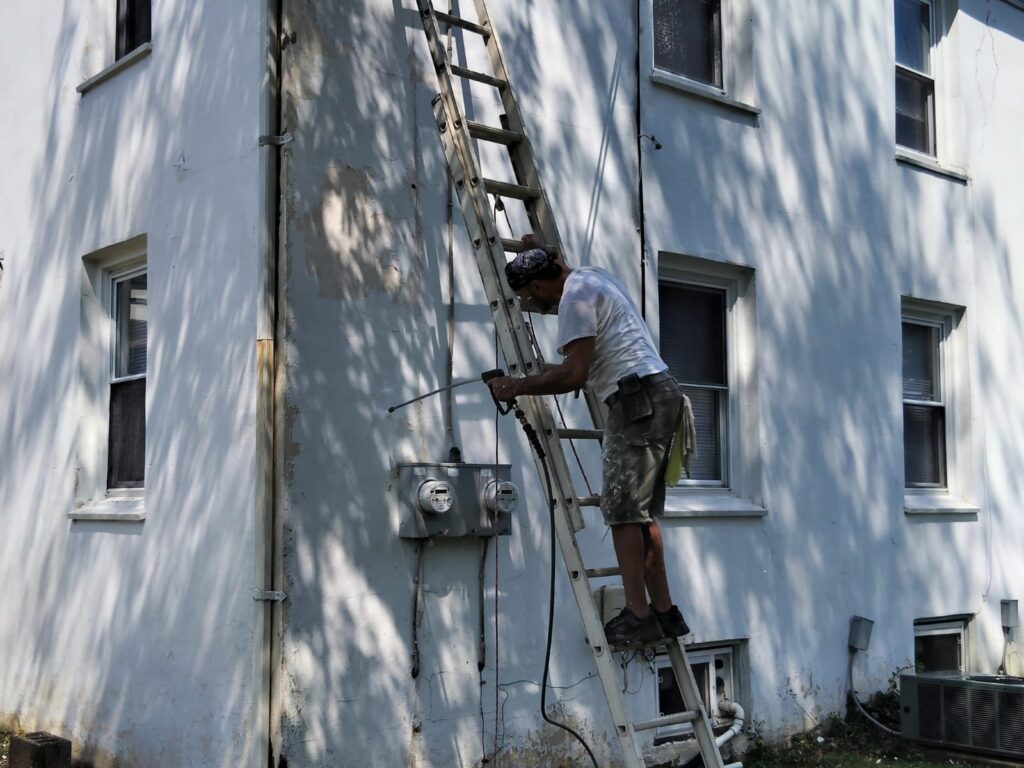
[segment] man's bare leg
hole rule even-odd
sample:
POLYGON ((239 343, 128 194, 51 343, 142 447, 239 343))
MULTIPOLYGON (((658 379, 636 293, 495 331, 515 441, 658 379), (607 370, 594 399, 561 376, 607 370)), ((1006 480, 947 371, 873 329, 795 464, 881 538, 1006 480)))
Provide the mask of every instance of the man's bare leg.
MULTIPOLYGON (((611 526, 613 542, 623 582, 627 609, 639 618, 644 618, 650 613, 645 589, 646 553, 644 524, 636 523, 624 523, 611 526)), ((662 557, 662 573, 664 573, 664 562, 662 557)))
POLYGON ((672 604, 665 566, 663 539, 657 522, 652 522, 642 527, 645 554, 644 563, 645 580, 647 591, 656 610, 660 612, 666 612, 671 608, 672 604))

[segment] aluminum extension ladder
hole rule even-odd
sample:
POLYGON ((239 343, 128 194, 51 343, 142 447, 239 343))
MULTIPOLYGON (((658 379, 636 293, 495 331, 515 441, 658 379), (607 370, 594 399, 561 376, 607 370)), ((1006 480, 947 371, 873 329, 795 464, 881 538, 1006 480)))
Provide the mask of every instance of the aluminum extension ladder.
MULTIPOLYGON (((517 101, 484 0, 474 0, 477 16, 476 22, 434 9, 431 0, 416 0, 441 91, 433 101, 433 111, 497 331, 499 343, 511 375, 540 373, 544 364, 515 297, 503 279, 506 253, 520 250, 520 241, 501 238, 491 215, 490 194, 523 201, 533 231, 539 235, 550 253, 564 254, 551 207, 543 189, 517 101), (498 91, 504 112, 501 128, 466 120, 455 95, 454 77, 485 83, 498 91), (459 28, 482 38, 493 73, 475 72, 452 63, 442 37, 440 26, 459 28), (516 179, 515 183, 482 178, 473 139, 505 145, 516 179)), ((601 618, 591 591, 590 579, 620 575, 617 568, 586 569, 574 533, 584 527, 581 506, 599 506, 600 496, 577 496, 562 446, 562 440, 602 438, 603 413, 595 397, 588 393, 587 402, 595 429, 565 429, 556 427, 546 396, 518 398, 529 422, 534 427, 548 456, 552 494, 556 500, 555 533, 623 752, 626 768, 646 768, 637 738, 637 731, 690 722, 706 768, 741 768, 740 762, 724 765, 682 644, 675 638, 663 640, 687 711, 642 722, 630 722, 616 675, 616 666, 605 638, 601 618)), ((535 456, 540 475, 545 476, 540 458, 535 456)))

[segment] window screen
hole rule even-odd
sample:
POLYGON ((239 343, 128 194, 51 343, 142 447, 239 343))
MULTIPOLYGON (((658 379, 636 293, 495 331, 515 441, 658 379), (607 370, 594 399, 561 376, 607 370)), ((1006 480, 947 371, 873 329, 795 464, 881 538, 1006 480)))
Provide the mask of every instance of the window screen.
POLYGON ((722 88, 722 65, 720 0, 654 0, 654 60, 655 67, 722 88))
POLYGON ((727 428, 728 392, 725 323, 725 290, 672 283, 662 283, 659 288, 661 312, 661 355, 689 398, 693 409, 697 439, 697 455, 692 464, 692 480, 725 483, 724 463, 727 428))

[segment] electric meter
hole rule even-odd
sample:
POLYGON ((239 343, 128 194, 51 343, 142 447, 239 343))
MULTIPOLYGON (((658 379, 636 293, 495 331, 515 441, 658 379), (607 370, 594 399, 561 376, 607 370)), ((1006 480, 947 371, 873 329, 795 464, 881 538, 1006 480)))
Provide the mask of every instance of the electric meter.
POLYGON ((503 480, 491 480, 485 486, 483 492, 483 506, 492 514, 509 514, 516 508, 518 500, 518 490, 512 482, 503 480))
POLYGON ((450 512, 454 503, 455 496, 453 487, 449 482, 442 480, 429 479, 420 484, 417 494, 417 501, 422 512, 429 514, 444 514, 450 512))

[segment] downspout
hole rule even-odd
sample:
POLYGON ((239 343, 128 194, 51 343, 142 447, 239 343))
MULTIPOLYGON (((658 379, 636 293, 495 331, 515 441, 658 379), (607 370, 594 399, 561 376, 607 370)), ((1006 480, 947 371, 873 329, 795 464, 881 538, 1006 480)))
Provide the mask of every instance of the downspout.
POLYGON ((280 98, 281 0, 266 0, 263 10, 264 45, 262 51, 265 66, 260 96, 259 171, 262 179, 261 190, 260 264, 256 338, 256 430, 254 531, 255 535, 253 599, 254 603, 254 709, 250 764, 256 768, 270 768, 274 764, 276 739, 274 714, 275 660, 277 656, 282 594, 279 584, 277 557, 278 546, 275 471, 278 428, 276 418, 280 411, 276 404, 284 389, 277 386, 278 320, 277 316, 279 213, 281 195, 279 155, 282 151, 280 98))

